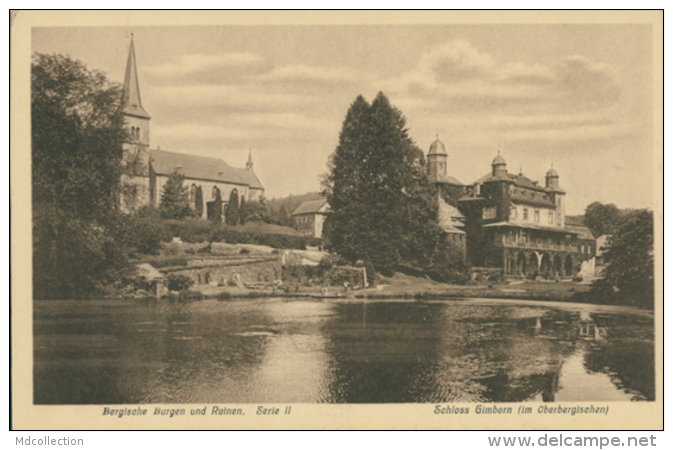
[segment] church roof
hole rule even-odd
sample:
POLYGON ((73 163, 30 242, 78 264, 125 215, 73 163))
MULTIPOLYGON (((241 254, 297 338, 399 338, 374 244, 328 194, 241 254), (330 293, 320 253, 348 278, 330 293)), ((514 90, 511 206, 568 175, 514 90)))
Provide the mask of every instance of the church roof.
POLYGON ((240 177, 248 184, 251 189, 264 189, 260 181, 254 172, 245 168, 231 168, 237 171, 240 177))
POLYGON ((327 203, 327 199, 319 199, 302 203, 291 215, 312 214, 322 212, 327 212, 321 210, 327 203))
POLYGON ((428 178, 431 183, 436 183, 451 184, 461 186, 465 185, 457 179, 453 177, 437 173, 433 174, 429 174, 428 178))
POLYGON ((150 160, 153 169, 157 174, 164 175, 170 175, 179 167, 181 172, 186 178, 215 181, 243 185, 249 185, 249 182, 241 176, 239 169, 230 167, 223 159, 157 150, 149 150, 150 160))
POLYGON ((133 37, 131 35, 131 40, 124 81, 123 102, 125 106, 124 113, 130 115, 143 118, 150 118, 150 115, 143 109, 140 93, 133 37))

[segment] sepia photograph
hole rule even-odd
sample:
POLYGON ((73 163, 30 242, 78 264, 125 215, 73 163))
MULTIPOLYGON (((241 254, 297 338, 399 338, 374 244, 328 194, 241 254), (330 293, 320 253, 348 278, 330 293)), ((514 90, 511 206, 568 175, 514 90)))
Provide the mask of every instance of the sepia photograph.
POLYGON ((12 185, 13 237, 22 261, 13 264, 12 303, 14 424, 20 429, 319 428, 409 428, 554 429, 663 428, 662 367, 663 228, 662 11, 538 12, 536 16, 502 12, 287 14, 185 13, 67 12, 17 12, 13 19, 12 103, 12 185), (357 419, 370 406, 376 418, 357 419), (68 423, 70 413, 85 422, 68 423))

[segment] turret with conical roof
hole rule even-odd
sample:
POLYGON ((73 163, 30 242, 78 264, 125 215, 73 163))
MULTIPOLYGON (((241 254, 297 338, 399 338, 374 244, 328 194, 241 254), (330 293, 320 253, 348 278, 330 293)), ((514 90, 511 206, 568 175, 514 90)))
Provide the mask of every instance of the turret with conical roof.
POLYGON ((150 142, 149 127, 150 116, 142 105, 138 77, 133 35, 132 33, 130 43, 124 81, 124 91, 123 95, 124 113, 129 131, 130 143, 138 145, 149 146, 150 142))
POLYGON ((435 141, 431 145, 427 156, 428 160, 428 172, 430 176, 437 175, 447 176, 447 162, 448 156, 444 144, 437 136, 435 141))

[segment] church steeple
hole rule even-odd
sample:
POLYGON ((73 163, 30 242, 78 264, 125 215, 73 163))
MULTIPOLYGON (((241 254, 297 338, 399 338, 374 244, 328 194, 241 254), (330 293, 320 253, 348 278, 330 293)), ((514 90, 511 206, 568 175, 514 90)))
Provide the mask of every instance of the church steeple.
POLYGON ((128 144, 149 147, 150 143, 150 137, 149 122, 151 117, 143 107, 141 99, 136 62, 133 34, 131 34, 130 45, 125 74, 123 95, 124 113, 129 133, 129 140, 128 144))
POLYGON ((252 158, 251 149, 249 149, 249 156, 246 165, 247 170, 252 171, 253 171, 254 167, 254 164, 252 158))
POLYGON ((149 114, 143 109, 140 93, 136 62, 133 34, 131 34, 131 39, 124 80, 124 93, 125 113, 127 114, 145 118, 150 118, 149 114))

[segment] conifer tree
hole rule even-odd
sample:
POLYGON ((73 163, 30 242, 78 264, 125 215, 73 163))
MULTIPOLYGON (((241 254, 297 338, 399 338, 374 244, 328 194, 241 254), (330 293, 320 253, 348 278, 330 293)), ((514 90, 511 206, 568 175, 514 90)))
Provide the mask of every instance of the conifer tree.
POLYGON ((202 187, 198 186, 196 191, 196 195, 195 204, 196 202, 195 215, 200 218, 201 218, 203 214, 203 194, 202 187))
POLYGON ((209 218, 214 222, 219 224, 222 220, 222 201, 221 194, 219 189, 215 189, 215 198, 213 202, 213 215, 209 218))
POLYGON ((329 246, 346 259, 371 261, 377 269, 387 272, 399 265, 425 266, 434 250, 440 231, 436 223, 437 209, 427 177, 423 153, 409 137, 402 113, 392 105, 383 93, 379 93, 370 106, 362 96, 357 97, 349 109, 343 124, 338 145, 329 162, 330 171, 323 181, 323 191, 332 211, 325 222, 324 233, 329 246))
POLYGON ((229 199, 229 204, 228 204, 225 216, 225 221, 227 225, 234 226, 238 224, 239 220, 239 209, 238 194, 236 189, 232 189, 229 199))
POLYGON ((184 176, 176 171, 170 175, 162 190, 160 208, 161 217, 167 219, 183 219, 192 215, 193 213, 189 205, 189 195, 187 186, 183 186, 184 176))

